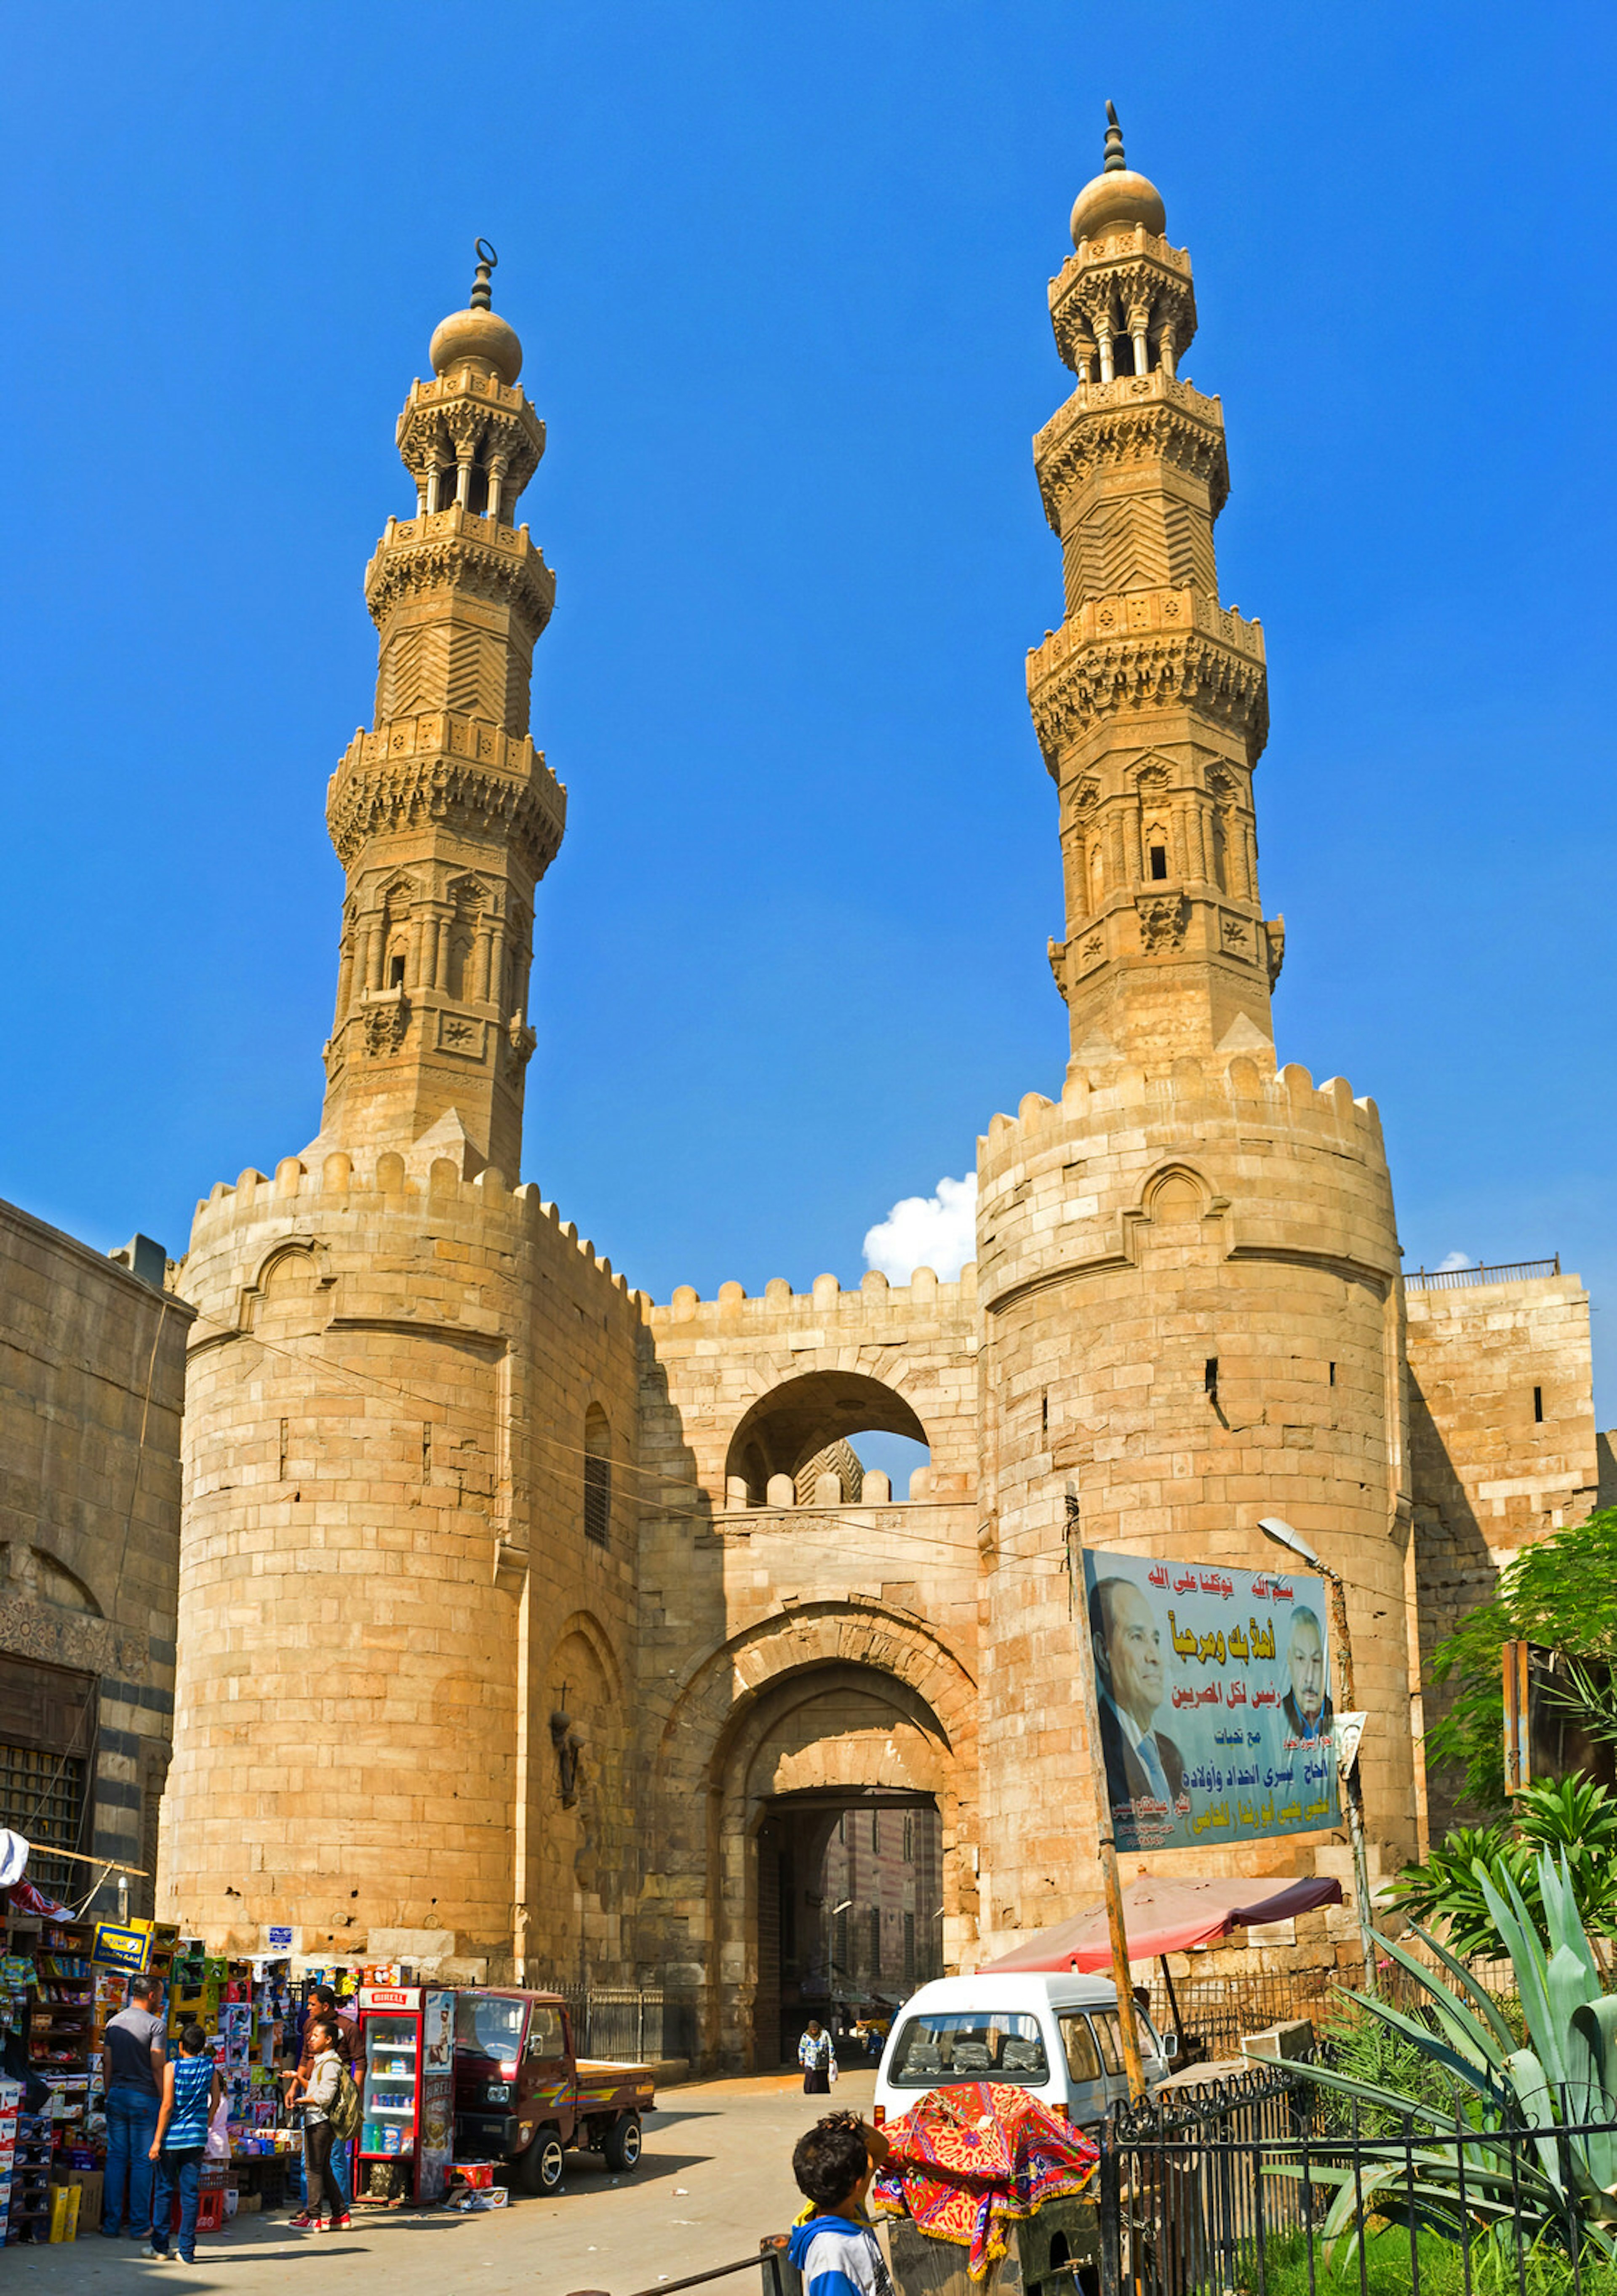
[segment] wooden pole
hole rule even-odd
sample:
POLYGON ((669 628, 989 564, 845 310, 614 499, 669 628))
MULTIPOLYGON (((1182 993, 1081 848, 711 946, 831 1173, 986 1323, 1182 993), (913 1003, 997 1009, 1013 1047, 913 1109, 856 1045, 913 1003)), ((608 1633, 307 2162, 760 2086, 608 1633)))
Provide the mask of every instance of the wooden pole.
MULTIPOLYGON (((1377 1951, 1369 1893, 1362 1792, 1356 1756, 1342 1780, 1354 1869, 1365 1987, 1373 1995, 1378 1988, 1377 1951)), ((1356 1691, 1344 1584, 1340 1575, 1322 1562, 1318 1566, 1327 1583, 1336 1657, 1338 1711, 1356 1711, 1356 1691)))
POLYGON ((1100 1734, 1098 1696, 1083 1565, 1083 1546, 1078 1498, 1069 1491, 1065 1500, 1069 1564, 1076 1601, 1079 1660, 1078 1671, 1085 1713, 1096 1796, 1098 1845, 1108 1919, 1113 1977, 1125 2064, 1131 2102, 1143 2102, 1147 2092, 1138 2038, 1116 1847, 1100 1734))

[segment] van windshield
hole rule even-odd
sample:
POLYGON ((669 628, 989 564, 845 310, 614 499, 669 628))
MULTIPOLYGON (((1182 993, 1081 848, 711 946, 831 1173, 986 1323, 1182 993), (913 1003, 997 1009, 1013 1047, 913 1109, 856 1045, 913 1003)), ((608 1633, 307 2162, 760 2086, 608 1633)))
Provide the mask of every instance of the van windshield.
POLYGON ((961 2079, 990 2079, 1015 2085, 1040 2085, 1049 2079, 1047 2054, 1038 2019, 1031 2014, 987 2010, 931 2013, 908 2018, 901 2029, 886 2078, 893 2087, 923 2089, 961 2079))
POLYGON ((458 1993, 456 2006, 456 2042, 457 2054, 487 2057, 504 2062, 514 2061, 519 2054, 528 2004, 521 1997, 467 1991, 458 1993))

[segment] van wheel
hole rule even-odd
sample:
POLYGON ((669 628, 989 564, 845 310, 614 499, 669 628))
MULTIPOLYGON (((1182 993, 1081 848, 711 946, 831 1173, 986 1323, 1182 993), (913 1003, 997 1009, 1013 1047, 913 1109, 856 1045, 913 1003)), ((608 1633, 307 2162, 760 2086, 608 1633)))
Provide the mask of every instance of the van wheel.
POLYGON ((635 2170, 641 2156, 643 2141, 641 2121, 633 2113, 625 2115, 614 2122, 607 2133, 602 2150, 607 2169, 618 2173, 628 2173, 635 2170))
POLYGON ((524 2192, 534 2196, 556 2193, 561 2187, 564 2168, 564 2153, 561 2142, 554 2131, 541 2129, 518 2156, 515 2163, 524 2192))

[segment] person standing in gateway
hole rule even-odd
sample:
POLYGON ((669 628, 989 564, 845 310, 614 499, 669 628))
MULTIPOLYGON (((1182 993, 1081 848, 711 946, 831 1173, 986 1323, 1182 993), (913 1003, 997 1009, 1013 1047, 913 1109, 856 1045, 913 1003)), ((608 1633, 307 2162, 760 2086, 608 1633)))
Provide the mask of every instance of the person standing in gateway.
POLYGON ((126 2228, 129 2237, 145 2241, 151 2231, 153 2169, 150 2152, 158 2127, 167 2062, 161 1983, 152 1977, 136 1976, 131 1982, 129 2005, 109 2021, 106 2030, 106 2087, 107 2159, 100 2231, 104 2236, 118 2237, 126 2228))

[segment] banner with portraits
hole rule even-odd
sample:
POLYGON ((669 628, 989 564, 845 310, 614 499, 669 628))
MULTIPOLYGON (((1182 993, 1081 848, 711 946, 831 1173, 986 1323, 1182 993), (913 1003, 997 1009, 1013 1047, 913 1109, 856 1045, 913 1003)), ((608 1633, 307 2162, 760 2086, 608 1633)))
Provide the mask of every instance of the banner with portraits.
POLYGON ((1086 1591, 1108 1798, 1119 1850, 1207 1846, 1331 1829, 1341 1823, 1326 1585, 1316 1576, 1170 1562, 1154 1557, 1085 1551, 1086 1591))

